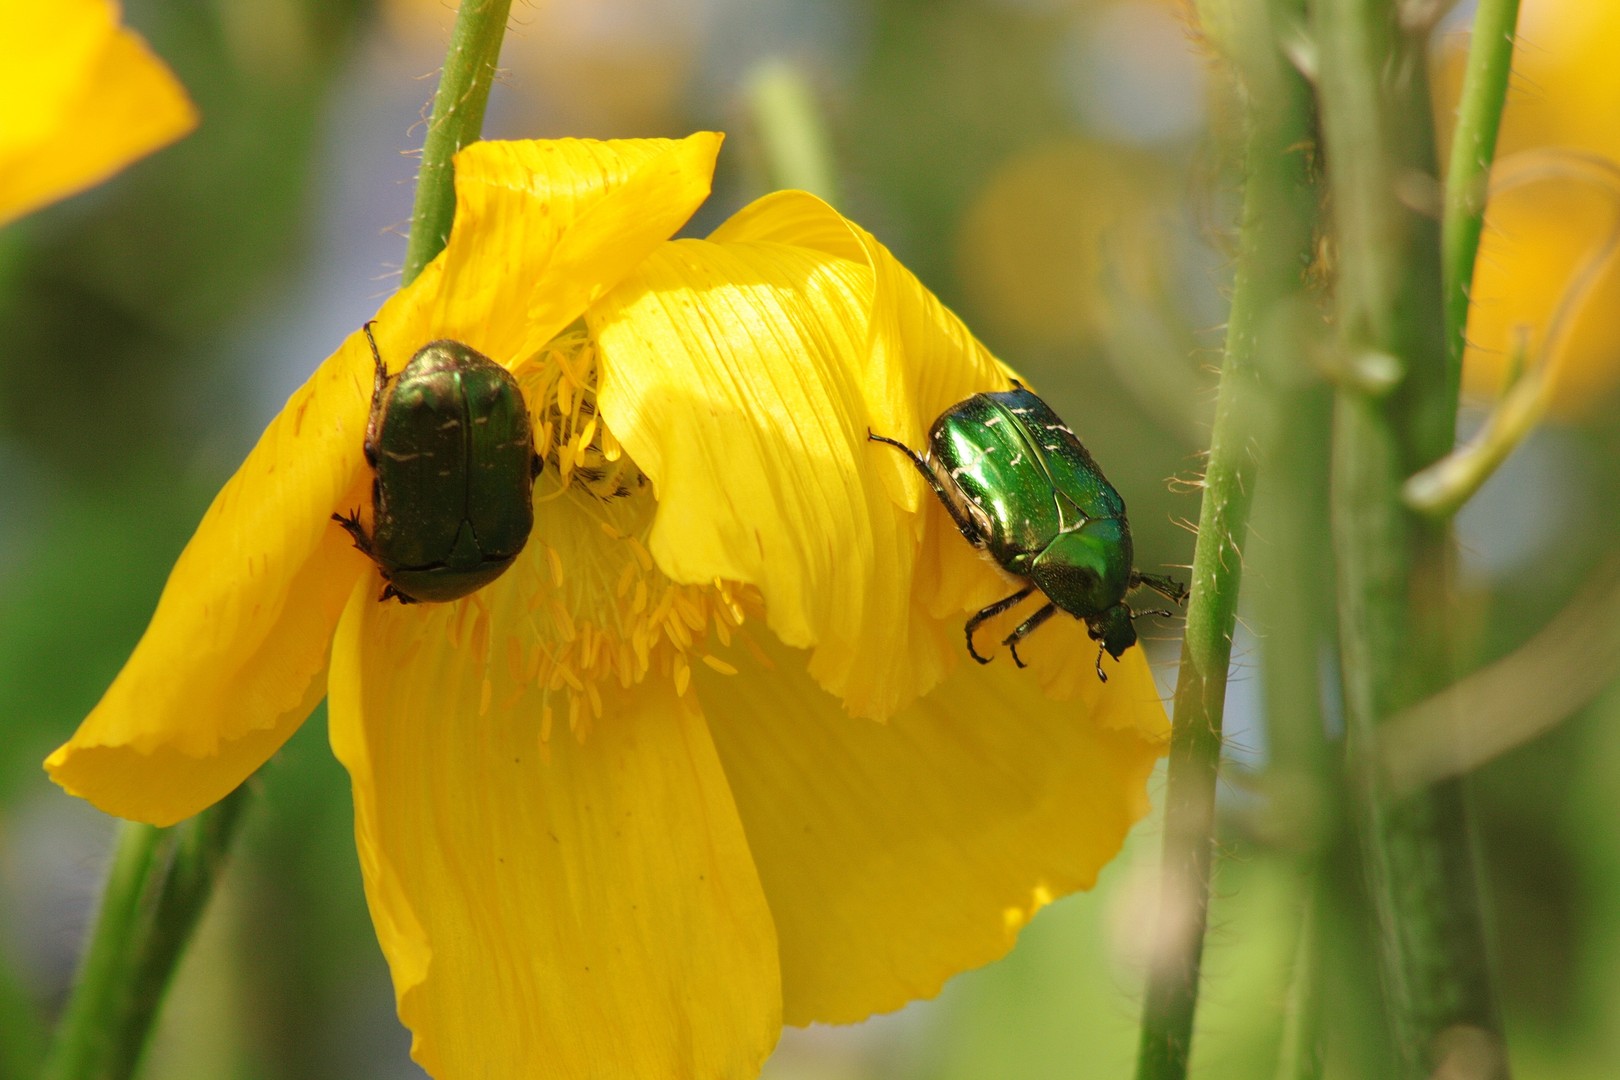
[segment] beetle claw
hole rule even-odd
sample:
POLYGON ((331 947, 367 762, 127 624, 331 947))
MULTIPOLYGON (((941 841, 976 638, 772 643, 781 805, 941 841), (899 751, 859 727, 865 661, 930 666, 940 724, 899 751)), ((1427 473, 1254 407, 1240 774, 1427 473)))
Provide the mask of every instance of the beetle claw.
POLYGON ((966 630, 967 649, 973 659, 982 665, 990 662, 991 658, 979 654, 974 647, 973 638, 973 631, 974 627, 971 623, 966 630))
POLYGON ((1012 657, 1017 667, 1021 669, 1028 666, 1019 656, 1015 640, 1008 640, 1007 644, 1012 657))

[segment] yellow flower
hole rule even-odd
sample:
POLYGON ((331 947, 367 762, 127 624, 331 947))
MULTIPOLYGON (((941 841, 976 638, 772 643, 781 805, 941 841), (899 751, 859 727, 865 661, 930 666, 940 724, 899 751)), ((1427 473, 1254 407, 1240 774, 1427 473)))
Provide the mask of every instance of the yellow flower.
POLYGON ((112 0, 68 0, 47 4, 9 0, 0 7, 0 99, 8 103, 0 124, 0 225, 105 180, 131 162, 181 137, 196 125, 196 113, 179 83, 136 34, 119 25, 120 6, 112 0))
MULTIPOLYGON (((1517 335, 1527 330, 1533 357, 1542 346, 1554 312, 1589 260, 1599 256, 1620 215, 1620 67, 1613 60, 1620 43, 1620 5, 1566 0, 1526 0, 1521 14, 1496 166, 1499 178, 1512 158, 1511 171, 1530 171, 1540 178, 1492 196, 1472 284, 1464 385, 1474 396, 1493 398, 1500 392, 1517 335), (1553 155, 1548 152, 1586 154, 1609 162, 1610 176, 1553 155)), ((1556 364, 1551 405, 1559 413, 1578 415, 1609 402, 1620 373, 1620 262, 1610 250, 1592 290, 1574 316, 1554 354, 1539 361, 1556 364)), ((1450 57, 1442 92, 1455 99, 1462 72, 1465 41, 1459 40, 1450 57)), ((1442 116, 1451 116, 1450 102, 1441 101, 1442 116)))
POLYGON ((1028 639, 1029 670, 963 663, 962 618, 1008 588, 962 539, 898 453, 866 440, 868 426, 919 444, 933 415, 974 390, 1007 385, 1000 365, 873 239, 807 194, 781 193, 747 207, 706 240, 666 241, 707 194, 719 136, 679 141, 478 143, 456 158, 458 211, 447 251, 378 312, 375 338, 394 371, 426 340, 455 337, 509 366, 523 387, 547 464, 536 485, 536 532, 512 569, 490 586, 454 604, 379 603, 379 576, 329 515, 363 503, 370 480, 361 453, 373 362, 358 332, 295 394, 209 511, 175 568, 148 631, 100 705, 47 764, 57 782, 114 814, 169 824, 214 802, 256 769, 327 694, 332 746, 351 774, 366 894, 417 1058, 434 1076, 735 1077, 754 1075, 785 1022, 851 1021, 936 992, 948 975, 1002 955, 1027 917, 1050 899, 1090 885, 1146 808, 1145 779, 1163 749, 1165 718, 1139 649, 1130 651, 1105 687, 1090 669, 1095 647, 1072 619, 1028 639))

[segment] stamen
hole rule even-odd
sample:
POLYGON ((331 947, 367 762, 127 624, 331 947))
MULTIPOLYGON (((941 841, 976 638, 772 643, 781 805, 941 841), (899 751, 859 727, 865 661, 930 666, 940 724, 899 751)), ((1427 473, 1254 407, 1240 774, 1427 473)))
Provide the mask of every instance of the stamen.
MULTIPOLYGON (((582 741, 595 723, 614 721, 602 692, 613 683, 626 690, 650 678, 666 678, 677 695, 689 693, 697 660, 719 675, 736 674, 738 668, 713 653, 740 638, 751 651, 760 652, 745 634, 737 634, 748 612, 761 610, 757 592, 722 580, 690 586, 671 581, 659 569, 647 545, 657 508, 651 487, 610 428, 612 417, 599 414, 596 399, 598 364, 595 345, 587 332, 576 326, 518 366, 518 376, 534 413, 535 451, 546 464, 536 481, 535 558, 522 561, 511 573, 526 574, 526 588, 507 593, 511 608, 493 621, 508 637, 504 672, 515 684, 505 709, 533 699, 542 749, 564 707, 569 732, 582 741)), ((477 655, 488 654, 491 623, 487 607, 475 614, 459 611, 449 623, 452 640, 468 643, 477 655)), ((486 679, 480 709, 488 709, 493 691, 486 679)))

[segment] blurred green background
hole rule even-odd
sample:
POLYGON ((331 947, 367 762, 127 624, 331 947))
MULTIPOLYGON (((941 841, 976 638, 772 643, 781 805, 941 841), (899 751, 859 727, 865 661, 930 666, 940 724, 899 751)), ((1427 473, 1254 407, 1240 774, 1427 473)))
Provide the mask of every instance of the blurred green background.
MULTIPOLYGON (((424 112, 453 11, 443 0, 130 2, 125 17, 173 67, 202 110, 200 130, 103 186, 0 231, 0 687, 0 959, 43 1015, 60 1006, 100 883, 114 823, 48 784, 39 763, 94 704, 137 640, 175 557, 212 496, 289 393, 395 287, 424 112)), ((763 65, 786 63, 806 85, 827 127, 836 205, 876 233, 1071 422, 1128 500, 1142 567, 1187 564, 1219 347, 1236 199, 1234 103, 1181 6, 1166 0, 518 0, 485 132, 492 137, 681 135, 705 127, 729 133, 714 197, 690 229, 700 234, 774 182, 751 94, 763 65)), ((171 996, 145 1076, 311 1080, 417 1076, 361 896, 346 776, 327 751, 322 710, 254 781, 265 792, 171 996)), ((1611 656, 1549 663, 1521 688, 1528 703, 1553 679, 1607 686, 1565 722, 1480 769, 1476 793, 1514 1065, 1522 1077, 1620 1076, 1620 697, 1611 656)), ((774 1080, 1126 1077, 1131 1068, 1159 833, 1150 819, 1092 893, 1061 901, 1036 918, 1008 960, 955 979, 938 999, 853 1027, 788 1031, 766 1074, 774 1080)), ((1472 668, 1513 652, 1604 573, 1620 535, 1620 433, 1611 378, 1580 413, 1547 424, 1462 516, 1464 664, 1472 668)), ((1264 603, 1246 601, 1228 721, 1230 763, 1195 1074, 1254 1078, 1273 1074, 1303 895, 1292 831, 1277 820, 1259 699, 1264 603)), ((1352 874, 1329 889, 1328 1002, 1334 1075, 1377 1075, 1376 987, 1352 874)), ((1174 682, 1175 626, 1156 625, 1147 644, 1166 689, 1174 682)), ((1267 590, 1264 488, 1246 589, 1267 590)), ((1435 40, 1442 58, 1468 18, 1464 3, 1435 40)), ((1620 116, 1620 83, 1609 98, 1580 108, 1620 116)), ((1559 87, 1544 80, 1522 94, 1556 104, 1559 87)), ((1270 602, 1321 605, 1326 597, 1297 594, 1270 602)), ((1613 339, 1592 364, 1617 366, 1613 339)))

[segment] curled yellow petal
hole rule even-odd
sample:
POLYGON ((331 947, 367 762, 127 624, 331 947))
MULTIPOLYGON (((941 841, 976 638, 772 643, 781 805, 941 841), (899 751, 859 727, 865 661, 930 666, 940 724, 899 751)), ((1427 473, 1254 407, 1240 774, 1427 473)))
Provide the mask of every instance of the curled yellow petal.
POLYGON ((103 181, 127 165, 189 132, 197 122, 196 111, 177 80, 136 34, 119 25, 119 6, 109 0, 64 0, 54 4, 7 3, 0 10, 0 99, 9 103, 6 117, 0 123, 0 224, 103 181))
POLYGON ((1003 660, 985 667, 964 665, 934 691, 880 726, 849 717, 806 676, 803 656, 767 642, 771 672, 739 653, 735 677, 697 671, 695 679, 775 920, 781 949, 785 1022, 849 1022, 936 994, 947 977, 1002 956, 1040 906, 1077 889, 1088 889, 1148 807, 1146 783, 1167 738, 1165 715, 1139 648, 1128 652, 1105 688, 1094 679, 1081 701, 1058 704, 1044 695, 1033 675, 1003 660))
POLYGON ((358 844, 373 921, 393 971, 400 1017, 414 1031, 413 1057, 437 1078, 499 1076, 754 1077, 778 1036, 780 999, 775 933, 736 813, 703 719, 664 682, 599 686, 603 713, 583 739, 561 729, 544 744, 532 686, 488 634, 490 616, 544 580, 535 575, 452 604, 406 609, 357 591, 334 644, 330 704, 332 745, 353 779, 358 844))

